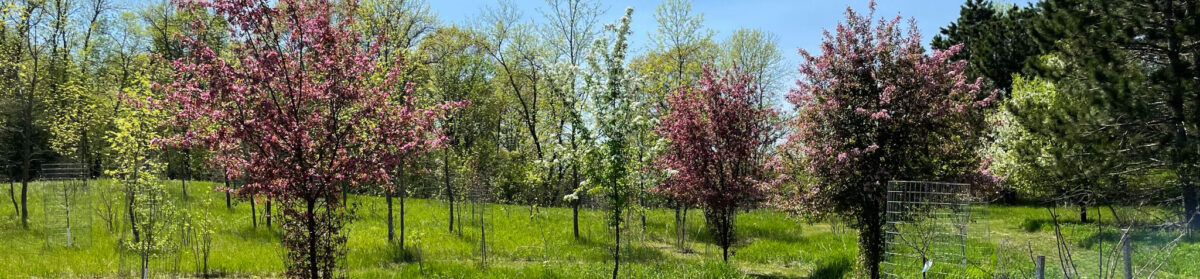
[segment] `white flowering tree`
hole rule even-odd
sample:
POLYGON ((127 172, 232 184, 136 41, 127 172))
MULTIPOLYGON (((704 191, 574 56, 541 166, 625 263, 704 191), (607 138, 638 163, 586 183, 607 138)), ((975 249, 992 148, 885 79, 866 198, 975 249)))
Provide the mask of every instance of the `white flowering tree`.
POLYGON ((613 257, 614 261, 613 278, 617 277, 620 264, 620 244, 622 216, 628 206, 631 194, 631 170, 638 164, 631 162, 630 149, 634 132, 628 124, 636 118, 635 108, 636 77, 624 62, 628 49, 627 36, 631 33, 629 27, 633 10, 628 8, 619 23, 606 25, 605 30, 615 35, 615 40, 610 42, 607 37, 596 40, 593 53, 587 57, 588 69, 583 75, 586 94, 591 97, 593 107, 590 111, 595 121, 593 130, 598 132, 595 147, 588 152, 585 159, 590 163, 589 185, 594 187, 589 191, 603 195, 609 206, 609 226, 613 229, 614 239, 613 257))

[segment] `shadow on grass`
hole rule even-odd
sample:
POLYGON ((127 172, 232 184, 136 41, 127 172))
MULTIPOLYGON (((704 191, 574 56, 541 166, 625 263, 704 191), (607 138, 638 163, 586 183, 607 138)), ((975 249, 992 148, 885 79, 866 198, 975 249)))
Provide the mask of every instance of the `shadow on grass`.
POLYGON ((651 263, 658 262, 665 259, 665 255, 661 250, 651 247, 647 247, 639 245, 631 245, 631 247, 623 248, 623 261, 641 263, 651 263))
POLYGON ((282 234, 276 229, 269 229, 262 227, 257 228, 249 227, 245 227, 243 228, 230 230, 232 233, 241 240, 256 242, 264 242, 277 243, 281 240, 282 234))
MULTIPOLYGON (((1049 218, 1027 218, 1021 223, 1021 228, 1026 232, 1032 233, 1044 230, 1052 230, 1054 226, 1054 221, 1049 218)), ((1059 223, 1061 226, 1074 225, 1087 225, 1087 223, 1081 222, 1077 219, 1059 219, 1059 223)))
POLYGON ((820 279, 843 278, 852 270, 853 263, 852 260, 842 257, 839 257, 831 259, 821 260, 818 264, 817 268, 813 270, 813 273, 807 278, 814 279, 820 279))
POLYGON ((738 234, 737 237, 742 239, 759 238, 770 239, 782 242, 801 243, 805 243, 807 239, 803 237, 799 230, 795 231, 795 233, 789 232, 781 232, 772 228, 753 226, 746 227, 738 227, 736 233, 738 234))
MULTIPOLYGON (((1170 243, 1178 237, 1180 232, 1171 230, 1140 230, 1136 229, 1130 232, 1129 238, 1133 247, 1161 247, 1170 243)), ((1117 229, 1110 229, 1106 228, 1103 232, 1097 233, 1092 233, 1078 241, 1078 247, 1089 249, 1093 249, 1097 244, 1104 243, 1106 247, 1110 245, 1116 245, 1120 241, 1122 233, 1117 229)), ((1179 241, 1186 242, 1193 242, 1200 238, 1198 233, 1192 233, 1191 235, 1182 237, 1179 241)))
POLYGON ((398 245, 394 244, 390 244, 384 249, 387 254, 387 260, 391 263, 409 263, 418 262, 421 258, 421 254, 414 247, 408 246, 402 248, 398 245))
POLYGON ((788 277, 781 276, 777 275, 759 274, 758 274, 749 274, 752 278, 769 279, 781 279, 790 278, 788 277))

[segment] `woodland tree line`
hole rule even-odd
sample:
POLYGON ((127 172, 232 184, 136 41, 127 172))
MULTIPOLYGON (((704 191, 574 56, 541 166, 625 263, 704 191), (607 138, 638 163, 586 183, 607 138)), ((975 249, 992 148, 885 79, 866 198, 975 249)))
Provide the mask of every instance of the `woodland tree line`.
POLYGON ((289 277, 320 278, 336 274, 350 194, 386 197, 389 242, 404 247, 406 197, 445 199, 449 233, 461 230, 463 200, 529 205, 530 213, 548 205, 575 209, 574 238, 579 238, 581 206, 605 208, 615 238, 613 277, 619 275, 621 229, 645 224, 644 209, 674 208, 679 249, 685 249, 687 211, 696 207, 728 262, 738 210, 773 207, 809 219, 846 219, 858 230, 864 274, 875 279, 882 256, 885 188, 890 180, 966 181, 977 195, 993 201, 1078 205, 1086 223, 1088 205, 1153 205, 1180 209, 1176 225, 1199 230, 1197 182, 1200 174, 1200 4, 1193 1, 1046 0, 1026 6, 971 0, 962 6, 960 18, 941 29, 928 49, 914 24, 903 18, 847 9, 845 19, 826 33, 818 50, 799 50, 801 65, 786 65, 776 35, 760 29, 740 29, 719 37, 687 0, 664 0, 653 12, 657 30, 644 30, 653 45, 640 54, 629 51, 631 8, 620 18, 605 18, 606 4, 589 0, 548 0, 532 16, 503 1, 484 9, 473 23, 444 23, 424 1, 178 0, 132 8, 107 0, 3 0, 0 21, 0 162, 19 223, 28 228, 28 199, 43 164, 65 162, 85 163, 91 176, 119 181, 108 193, 120 206, 108 211, 109 230, 129 230, 128 248, 142 252, 144 262, 155 250, 169 205, 163 187, 180 187, 182 204, 188 202, 188 180, 222 181, 228 207, 236 199, 263 207, 266 227, 280 215, 289 277))

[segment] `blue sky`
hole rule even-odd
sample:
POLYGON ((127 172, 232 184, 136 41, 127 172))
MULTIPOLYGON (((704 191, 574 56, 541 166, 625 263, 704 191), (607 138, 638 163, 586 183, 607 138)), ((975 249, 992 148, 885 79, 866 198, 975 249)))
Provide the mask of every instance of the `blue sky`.
MULTIPOLYGON (((804 48, 815 54, 822 37, 823 30, 832 28, 844 18, 844 12, 847 5, 858 11, 866 11, 869 0, 832 1, 828 0, 754 0, 732 1, 698 0, 693 3, 693 9, 704 14, 706 26, 716 32, 715 40, 721 41, 737 28, 759 28, 775 34, 779 39, 779 43, 788 65, 799 65, 798 48, 804 48)), ((927 46, 939 28, 958 18, 960 6, 966 0, 879 0, 875 17, 901 15, 907 18, 915 18, 927 46)), ((634 33, 631 39, 631 46, 635 53, 653 47, 649 37, 657 29, 653 14, 660 1, 615 0, 617 1, 603 1, 608 13, 601 16, 600 23, 615 22, 626 7, 634 7, 634 17, 630 27, 634 33)), ((486 6, 497 6, 497 0, 432 0, 428 2, 443 23, 469 24, 486 6)), ((522 11, 525 19, 540 22, 543 17, 539 9, 545 9, 545 0, 513 0, 514 4, 522 11)), ((1020 5, 1027 5, 1030 0, 1013 0, 1020 5)))

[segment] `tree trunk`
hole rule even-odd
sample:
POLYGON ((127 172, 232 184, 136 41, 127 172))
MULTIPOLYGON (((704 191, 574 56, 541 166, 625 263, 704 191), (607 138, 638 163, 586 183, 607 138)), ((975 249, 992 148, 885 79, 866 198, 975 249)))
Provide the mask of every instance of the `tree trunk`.
POLYGON ((722 245, 722 255, 724 263, 727 264, 729 263, 729 249, 728 245, 722 245))
POLYGON ((681 204, 680 206, 682 209, 678 225, 679 238, 681 250, 683 252, 689 251, 689 248, 687 246, 687 237, 688 239, 686 223, 687 223, 688 212, 689 208, 687 204, 681 204))
POLYGON ((1185 220, 1188 224, 1189 230, 1196 231, 1200 231, 1200 189, 1197 189, 1194 184, 1188 183, 1183 185, 1183 189, 1185 213, 1185 220))
POLYGON ((224 176, 224 182, 223 180, 224 185, 227 190, 226 192, 225 190, 226 203, 227 209, 232 210, 231 199, 231 193, 232 189, 230 186, 229 178, 227 172, 226 172, 224 176))
MULTIPOLYGON (((464 222, 463 220, 464 220, 461 215, 463 211, 460 207, 457 211, 456 222, 457 226, 457 234, 461 235, 463 231, 462 227, 464 222)), ((458 204, 461 206, 462 204, 463 203, 458 204)))
POLYGON ((133 237, 134 242, 140 242, 140 235, 138 229, 136 225, 136 219, 133 207, 135 202, 134 195, 132 189, 128 189, 129 185, 126 185, 127 188, 126 191, 127 213, 130 221, 130 226, 133 237))
POLYGON ((707 225, 716 243, 722 250, 722 259, 727 265, 729 261, 729 249, 735 241, 734 228, 738 208, 732 206, 727 207, 705 209, 704 213, 708 221, 707 225))
POLYGON ((448 156, 449 152, 449 148, 445 148, 443 151, 443 175, 444 185, 446 189, 447 199, 449 204, 448 208, 449 212, 448 213, 449 231, 452 232, 454 231, 454 219, 455 215, 454 206, 454 196, 453 189, 451 185, 451 180, 449 172, 449 166, 450 164, 448 156))
POLYGON ((579 214, 580 200, 576 199, 573 203, 573 226, 574 237, 577 241, 580 239, 579 226, 579 214))
MULTIPOLYGON (((582 202, 582 195, 576 194, 578 196, 574 202, 573 215, 573 220, 574 236, 576 240, 580 240, 579 227, 579 222, 578 218, 579 212, 579 208, 582 202)), ((581 192, 579 188, 580 182, 578 168, 578 162, 571 164, 572 180, 572 190, 577 193, 581 192)), ((578 149, 576 138, 576 125, 572 124, 571 129, 570 143, 573 151, 578 149)), ((572 88, 574 88, 575 81, 572 79, 572 88)))
MULTIPOLYGON (((398 167, 397 176, 397 183, 398 189, 400 193, 399 199, 400 204, 399 225, 400 234, 399 239, 399 246, 403 251, 405 248, 405 199, 407 195, 407 191, 405 183, 405 179, 403 165, 398 167)), ((391 218, 388 219, 391 221, 391 218)))
MULTIPOLYGON (((1187 118, 1185 114, 1187 108, 1184 97, 1187 93, 1182 79, 1169 84, 1169 96, 1166 103, 1171 113, 1170 122, 1173 135, 1172 141, 1174 149, 1171 159, 1173 166, 1179 177, 1178 183, 1182 192, 1184 203, 1184 216, 1190 229, 1200 229, 1200 220, 1196 220, 1197 209, 1196 190, 1192 180, 1194 174, 1192 165, 1196 159, 1196 153, 1187 151, 1196 143, 1191 141, 1186 131, 1187 118)), ((1176 77, 1184 77, 1189 66, 1185 64, 1182 56, 1184 40, 1177 32, 1168 32, 1166 51, 1166 56, 1169 68, 1176 77)), ((1166 12, 1166 30, 1174 30, 1176 26, 1173 12, 1166 12)), ((1167 6, 1165 10, 1170 11, 1174 9, 1172 1, 1167 1, 1167 6)))
POLYGON ((254 228, 257 228, 257 215, 258 213, 256 209, 256 203, 255 199, 253 195, 251 195, 250 200, 251 205, 251 209, 252 223, 254 228))
POLYGON ((621 242, 620 237, 621 233, 620 232, 620 226, 619 222, 614 230, 615 234, 615 243, 614 241, 615 248, 613 252, 614 264, 612 276, 613 279, 617 279, 620 262, 620 246, 621 242))
POLYGON ((190 148, 186 148, 183 150, 184 156, 183 161, 184 173, 185 176, 181 184, 183 201, 187 201, 188 197, 187 186, 187 181, 192 179, 192 175, 190 165, 191 156, 191 152, 190 148))
POLYGON ((387 207, 386 217, 387 233, 387 239, 388 243, 393 243, 395 240, 395 234, 393 220, 393 206, 392 191, 385 189, 384 193, 385 195, 385 200, 387 207))
POLYGON ((400 199, 399 197, 400 202, 399 227, 400 235, 399 244, 401 249, 405 249, 405 207, 406 191, 402 189, 400 199))
POLYGON ((22 227, 28 229, 28 207, 27 203, 28 197, 28 179, 22 180, 21 191, 21 196, 20 200, 21 208, 20 212, 22 227))
POLYGON ((10 187, 9 192, 12 203, 14 207, 14 213, 18 215, 19 218, 20 211, 20 207, 17 201, 15 190, 15 180, 11 179, 10 180, 10 187))
POLYGON ((26 136, 22 142, 23 146, 21 178, 22 179, 21 196, 20 200, 21 206, 20 216, 22 228, 28 229, 28 210, 27 203, 28 185, 31 179, 32 158, 33 154, 31 133, 32 133, 32 94, 30 91, 25 112, 26 116, 23 120, 23 127, 25 128, 22 134, 26 136))
POLYGON ((1080 222, 1082 223, 1086 223, 1090 220, 1088 220, 1087 207, 1085 204, 1080 204, 1080 222))
POLYGON ((314 217, 315 205, 315 198, 307 198, 307 223, 308 235, 307 240, 309 248, 309 253, 308 257, 309 263, 310 278, 319 278, 318 273, 317 244, 318 240, 315 216, 314 217))
POLYGON ((880 271, 879 266, 883 260, 884 236, 883 227, 885 227, 882 209, 882 204, 866 204, 863 209, 863 216, 860 216, 861 221, 859 236, 859 246, 862 271, 867 278, 874 279, 880 279, 880 271))
POLYGON ((682 205, 677 203, 675 206, 675 213, 676 243, 677 249, 684 252, 683 234, 682 215, 681 210, 682 212, 682 205))

